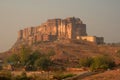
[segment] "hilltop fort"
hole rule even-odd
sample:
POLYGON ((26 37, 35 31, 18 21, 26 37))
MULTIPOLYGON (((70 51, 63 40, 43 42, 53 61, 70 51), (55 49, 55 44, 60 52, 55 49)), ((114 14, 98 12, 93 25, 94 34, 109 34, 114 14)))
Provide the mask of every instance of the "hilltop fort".
POLYGON ((67 40, 71 39, 76 40, 84 40, 99 44, 100 44, 104 43, 104 39, 103 37, 89 36, 87 35, 86 28, 86 24, 83 23, 80 19, 81 18, 70 17, 69 18, 63 19, 58 19, 60 18, 54 19, 49 19, 44 23, 43 23, 39 26, 26 28, 24 29, 19 31, 18 34, 18 40, 16 41, 20 42, 24 42, 30 45, 36 42, 45 41, 50 41, 63 40, 67 40))

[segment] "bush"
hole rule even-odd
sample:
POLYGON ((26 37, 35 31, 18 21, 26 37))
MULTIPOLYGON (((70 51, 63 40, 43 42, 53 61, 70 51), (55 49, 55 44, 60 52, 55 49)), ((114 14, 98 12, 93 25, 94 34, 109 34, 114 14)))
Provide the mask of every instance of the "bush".
POLYGON ((79 63, 81 67, 90 67, 90 66, 93 62, 93 58, 89 57, 85 58, 80 59, 80 62, 79 63))
POLYGON ((81 67, 90 67, 90 68, 92 71, 97 70, 102 70, 100 69, 105 70, 111 68, 115 66, 115 61, 114 63, 113 59, 106 55, 107 56, 104 55, 102 56, 97 56, 93 58, 89 57, 80 59, 80 63, 79 63, 81 67))
POLYGON ((91 64, 90 68, 92 71, 101 69, 106 70, 106 69, 114 67, 115 65, 114 61, 109 57, 107 56, 98 56, 93 59, 93 63, 91 64))
POLYGON ((119 49, 116 53, 116 56, 120 58, 120 51, 119 49))
POLYGON ((54 50, 52 49, 50 49, 47 54, 47 56, 50 56, 48 57, 53 56, 56 54, 54 50))
POLYGON ((0 74, 0 80, 11 80, 11 76, 12 78, 11 72, 7 71, 1 71, 0 74))
POLYGON ((49 71, 50 66, 52 65, 52 60, 51 62, 50 58, 44 57, 40 57, 42 58, 37 59, 35 63, 35 67, 37 67, 42 70, 49 71))

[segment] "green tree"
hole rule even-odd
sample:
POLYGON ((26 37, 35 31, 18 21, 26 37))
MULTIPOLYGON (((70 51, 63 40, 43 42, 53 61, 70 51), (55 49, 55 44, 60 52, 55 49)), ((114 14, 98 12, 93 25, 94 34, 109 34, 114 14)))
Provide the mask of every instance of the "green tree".
POLYGON ((12 54, 11 56, 7 58, 7 63, 12 64, 12 65, 17 66, 19 62, 19 56, 16 54, 12 54))
POLYGON ((34 65, 35 61, 40 58, 41 54, 39 53, 41 52, 36 51, 32 52, 32 54, 30 54, 29 59, 28 65, 29 64, 30 65, 34 65))
POLYGON ((43 57, 39 58, 37 61, 36 59, 35 65, 36 67, 42 70, 47 71, 48 71, 48 76, 47 77, 49 80, 49 75, 50 67, 52 66, 52 62, 50 58, 48 57, 43 57))
POLYGON ((23 46, 22 47, 20 50, 20 55, 19 53, 20 61, 20 62, 22 66, 26 66, 28 64, 30 56, 32 52, 32 50, 30 48, 23 46))
POLYGON ((43 70, 48 71, 49 71, 50 67, 52 64, 51 60, 49 58, 45 57, 43 57, 39 58, 37 61, 36 59, 35 66, 43 70))
POLYGON ((40 58, 41 54, 39 53, 41 52, 36 51, 32 52, 32 54, 30 54, 29 59, 27 62, 26 66, 26 70, 36 70, 36 67, 34 65, 36 60, 40 58))

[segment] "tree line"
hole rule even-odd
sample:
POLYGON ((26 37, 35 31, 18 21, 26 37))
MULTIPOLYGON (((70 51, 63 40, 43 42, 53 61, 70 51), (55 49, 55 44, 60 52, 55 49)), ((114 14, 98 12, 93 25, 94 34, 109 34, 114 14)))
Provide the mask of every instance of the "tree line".
POLYGON ((22 46, 22 48, 17 52, 19 53, 15 53, 10 56, 6 59, 6 63, 12 66, 13 66, 13 70, 19 68, 24 68, 26 70, 49 70, 50 68, 53 64, 50 58, 50 56, 54 55, 56 53, 52 50, 50 50, 47 54, 43 54, 39 51, 33 51, 28 47, 22 46))

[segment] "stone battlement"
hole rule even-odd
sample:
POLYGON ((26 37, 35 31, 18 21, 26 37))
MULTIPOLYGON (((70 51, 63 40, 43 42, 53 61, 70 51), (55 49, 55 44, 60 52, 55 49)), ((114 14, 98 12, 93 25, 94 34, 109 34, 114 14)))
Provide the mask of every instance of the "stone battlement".
POLYGON ((84 23, 78 18, 72 17, 68 17, 70 18, 62 19, 58 19, 60 18, 54 19, 49 19, 44 23, 43 23, 39 26, 26 28, 24 29, 19 31, 18 34, 18 40, 20 41, 24 41, 28 43, 29 44, 30 44, 41 41, 52 41, 64 39, 77 39, 78 35, 79 37, 82 36, 87 36, 86 28, 86 24, 82 24, 84 23))

